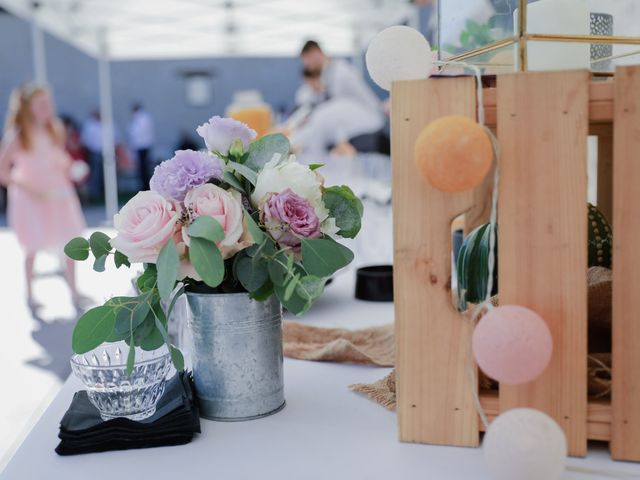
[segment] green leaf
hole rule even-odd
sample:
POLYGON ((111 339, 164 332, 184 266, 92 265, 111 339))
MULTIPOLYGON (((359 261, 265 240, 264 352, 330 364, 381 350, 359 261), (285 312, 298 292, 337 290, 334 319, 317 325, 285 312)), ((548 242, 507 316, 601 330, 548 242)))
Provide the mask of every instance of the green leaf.
POLYGON ((241 284, 249 293, 257 290, 269 279, 269 274, 266 262, 262 261, 256 262, 254 263, 250 257, 238 255, 234 263, 234 268, 235 276, 241 284))
POLYGON ((192 237, 190 243, 189 252, 190 260, 196 271, 207 285, 213 288, 217 287, 222 281, 224 277, 224 263, 220 251, 213 242, 197 237, 192 237))
POLYGON ((230 172, 224 172, 223 177, 224 181, 237 190, 243 193, 246 193, 240 181, 236 178, 234 174, 230 172))
POLYGON ((114 327, 116 318, 114 309, 108 306, 103 305, 89 310, 80 317, 77 322, 72 335, 72 348, 75 353, 82 354, 87 352, 97 347, 106 341, 114 327))
POLYGON ((130 267, 131 265, 129 260, 128 257, 121 252, 116 250, 114 256, 114 263, 116 267, 116 268, 120 268, 122 266, 130 267))
POLYGON ((64 248, 64 252, 67 256, 73 260, 78 261, 83 261, 87 259, 89 255, 90 246, 88 241, 84 238, 80 237, 76 237, 67 243, 64 248))
POLYGON ((285 301, 289 301, 291 298, 296 288, 298 281, 298 274, 297 274, 290 277, 286 285, 284 293, 284 297, 285 301))
POLYGON ((166 321, 166 317, 161 307, 158 304, 158 307, 151 309, 155 317, 156 328, 158 329, 168 348, 171 356, 172 361, 176 370, 180 371, 184 370, 184 359, 182 353, 172 345, 167 331, 165 327, 166 321))
POLYGON ((154 321, 153 328, 151 331, 146 337, 142 339, 139 346, 146 351, 150 351, 155 350, 159 348, 164 344, 164 340, 161 333, 155 325, 154 321))
POLYGON ((346 266, 353 260, 354 256, 353 252, 347 248, 334 241, 326 239, 307 239, 301 238, 302 252, 302 263, 308 274, 320 277, 329 277, 338 270, 346 266))
POLYGON ((288 263, 288 255, 284 252, 280 250, 268 264, 268 270, 269 276, 274 285, 280 286, 284 285, 287 277, 288 271, 287 265, 288 263))
POLYGON ((194 220, 187 230, 190 236, 207 240, 216 244, 224 239, 225 235, 222 227, 218 221, 211 217, 207 216, 200 216, 194 220))
POLYGON ((133 335, 133 332, 132 332, 130 340, 128 356, 127 357, 127 365, 126 372, 127 376, 130 376, 133 371, 135 360, 135 347, 133 335))
POLYGON ((250 298, 251 298, 257 301, 265 301, 274 294, 274 286, 272 282, 268 280, 257 290, 250 292, 250 298))
POLYGON ((308 166, 310 170, 314 171, 324 166, 325 166, 325 164, 321 164, 317 163, 315 164, 311 164, 308 166))
POLYGON ((274 291, 279 300, 286 309, 290 312, 294 314, 299 316, 303 314, 310 308, 311 304, 296 294, 295 290, 289 299, 285 299, 285 286, 275 286, 274 291))
POLYGON ((264 233, 246 209, 244 209, 244 218, 248 229, 251 236, 253 240, 256 244, 261 244, 265 237, 264 233))
MULTIPOLYGON (((179 258, 177 248, 172 238, 170 238, 163 247, 160 252, 156 264, 158 289, 160 296, 163 301, 168 301, 173 290, 177 279, 179 267, 179 258)), ((212 219, 217 224, 216 220, 212 219)))
POLYGON ((170 317, 176 302, 179 297, 183 294, 185 290, 185 286, 183 284, 176 292, 173 297, 169 305, 167 312, 167 316, 170 317))
POLYGON ((245 165, 231 161, 227 161, 227 167, 232 169, 246 179, 251 185, 255 186, 257 181, 257 173, 249 167, 245 165))
POLYGON ((354 238, 360 230, 363 211, 363 204, 348 186, 334 186, 325 189, 322 198, 325 205, 329 212, 330 217, 334 217, 336 221, 336 225, 340 228, 338 235, 347 238, 354 238))
POLYGON ((148 264, 145 269, 143 273, 139 276, 136 282, 138 288, 141 292, 145 292, 152 289, 155 285, 157 281, 157 270, 155 264, 148 264))
POLYGON ((107 256, 108 255, 103 255, 99 257, 96 257, 93 266, 93 270, 97 272, 103 272, 105 271, 105 267, 107 256))
MULTIPOLYGON (((125 333, 135 329, 145 321, 150 311, 150 302, 154 295, 152 291, 148 291, 136 297, 114 297, 120 300, 112 304, 106 303, 116 311, 116 319, 114 329, 116 332, 125 333), (123 303, 121 299, 126 299, 123 303)), ((156 303, 158 297, 156 296, 156 303)))
POLYGON ((109 254, 112 248, 110 242, 110 237, 102 232, 94 232, 89 239, 89 244, 94 257, 98 258, 109 254))
POLYGON ((312 275, 308 275, 300 278, 296 288, 296 292, 300 297, 312 302, 322 295, 326 281, 326 279, 312 275))
POLYGON ((183 371, 184 369, 184 358, 180 350, 175 347, 173 345, 169 346, 170 352, 170 353, 173 364, 177 371, 183 371))
POLYGON ((288 154, 290 150, 290 144, 288 138, 281 134, 270 134, 272 135, 267 135, 252 143, 249 147, 249 156, 244 164, 256 172, 260 172, 266 163, 272 159, 274 154, 280 154, 284 156, 288 154))

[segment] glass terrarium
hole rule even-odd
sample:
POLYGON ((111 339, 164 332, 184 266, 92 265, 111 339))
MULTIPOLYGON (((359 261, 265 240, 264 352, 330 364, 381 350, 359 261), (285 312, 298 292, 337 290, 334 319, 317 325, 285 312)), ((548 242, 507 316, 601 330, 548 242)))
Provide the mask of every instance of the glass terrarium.
POLYGON ((596 75, 609 75, 619 65, 640 63, 640 1, 636 0, 438 0, 438 36, 441 60, 454 60, 463 61, 482 67, 487 74, 519 70, 551 70, 588 68, 596 75))

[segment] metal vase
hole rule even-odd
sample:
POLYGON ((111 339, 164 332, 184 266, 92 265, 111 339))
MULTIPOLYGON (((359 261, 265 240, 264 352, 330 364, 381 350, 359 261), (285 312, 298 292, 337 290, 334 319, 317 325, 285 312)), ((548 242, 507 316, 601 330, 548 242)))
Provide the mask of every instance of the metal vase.
POLYGON ((282 308, 275 296, 264 302, 253 301, 247 293, 221 294, 207 294, 187 292, 187 322, 190 334, 193 374, 201 416, 208 419, 223 421, 238 421, 254 419, 276 413, 284 407, 282 332, 282 308))

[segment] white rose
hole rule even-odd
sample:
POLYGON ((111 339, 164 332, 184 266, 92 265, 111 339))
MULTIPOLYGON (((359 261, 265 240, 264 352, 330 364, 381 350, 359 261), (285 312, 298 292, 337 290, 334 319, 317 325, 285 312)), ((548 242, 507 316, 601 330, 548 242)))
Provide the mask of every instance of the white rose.
POLYGON ((321 223, 328 218, 328 212, 322 200, 322 188, 324 180, 321 175, 313 171, 308 166, 298 163, 295 159, 295 155, 284 158, 279 154, 274 154, 271 160, 267 163, 259 174, 251 200, 254 206, 259 209, 271 193, 280 193, 287 189, 291 189, 295 193, 309 202, 312 206, 321 223))

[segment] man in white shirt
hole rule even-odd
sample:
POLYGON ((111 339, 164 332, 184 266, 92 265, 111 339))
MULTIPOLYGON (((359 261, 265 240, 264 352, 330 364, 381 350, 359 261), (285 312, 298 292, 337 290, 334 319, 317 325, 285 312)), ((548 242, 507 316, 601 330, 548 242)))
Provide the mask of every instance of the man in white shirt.
POLYGON ((96 109, 83 124, 81 134, 81 143, 87 152, 87 157, 90 167, 89 179, 88 184, 89 196, 93 201, 102 199, 104 183, 103 168, 102 143, 102 127, 100 114, 96 109))
POLYGON ((317 42, 311 40, 306 42, 301 52, 304 82, 296 93, 296 103, 300 106, 304 106, 313 108, 306 123, 292 133, 292 142, 299 150, 321 152, 331 147, 358 137, 375 136, 384 128, 385 120, 382 104, 356 68, 345 60, 339 59, 331 59, 325 55, 317 42))
POLYGON ((129 140, 131 148, 135 151, 138 159, 139 175, 142 190, 148 190, 150 179, 153 173, 153 168, 151 156, 151 152, 154 142, 154 124, 151 115, 145 110, 141 104, 137 103, 132 106, 132 116, 128 131, 129 140))

